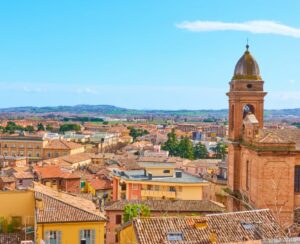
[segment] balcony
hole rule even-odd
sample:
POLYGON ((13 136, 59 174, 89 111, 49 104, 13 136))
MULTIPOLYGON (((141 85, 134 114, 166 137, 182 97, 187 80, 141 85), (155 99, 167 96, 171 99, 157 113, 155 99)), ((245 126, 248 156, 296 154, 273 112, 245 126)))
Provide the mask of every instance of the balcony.
POLYGON ((146 190, 142 190, 141 192, 141 196, 144 197, 158 197, 163 198, 161 197, 170 198, 176 198, 176 192, 174 191, 162 191, 146 190))

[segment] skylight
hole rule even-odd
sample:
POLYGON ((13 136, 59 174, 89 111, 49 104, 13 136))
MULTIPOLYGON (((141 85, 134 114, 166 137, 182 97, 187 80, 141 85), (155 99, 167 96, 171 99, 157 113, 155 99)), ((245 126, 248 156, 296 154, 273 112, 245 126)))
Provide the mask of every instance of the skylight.
POLYGON ((183 239, 183 233, 181 232, 171 232, 167 234, 167 237, 168 241, 182 241, 183 239))

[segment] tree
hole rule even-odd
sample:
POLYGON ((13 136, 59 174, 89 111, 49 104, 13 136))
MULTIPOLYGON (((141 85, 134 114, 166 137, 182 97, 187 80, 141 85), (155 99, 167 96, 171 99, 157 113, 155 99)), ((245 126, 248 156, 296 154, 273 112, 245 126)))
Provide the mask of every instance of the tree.
POLYGON ((20 130, 22 131, 25 129, 21 126, 15 124, 17 123, 10 121, 9 121, 4 129, 5 134, 6 133, 10 133, 11 134, 15 133, 16 130, 20 130))
POLYGON ((30 125, 26 126, 24 130, 30 132, 30 133, 34 132, 34 126, 30 125))
POLYGON ((81 130, 81 126, 77 124, 63 124, 62 126, 61 124, 59 131, 61 132, 72 131, 76 131, 76 132, 81 130))
POLYGON ((46 126, 46 131, 48 131, 52 132, 53 130, 53 129, 52 125, 48 124, 46 126))
POLYGON ((194 151, 194 157, 197 159, 203 159, 208 157, 208 151, 205 145, 204 145, 200 143, 199 143, 195 146, 194 151))
POLYGON ((190 160, 194 159, 194 149, 193 145, 191 141, 188 137, 185 137, 181 139, 178 145, 178 156, 182 157, 183 158, 192 159, 190 160))
POLYGON ((123 220, 125 222, 131 221, 134 218, 138 216, 145 217, 149 217, 150 215, 150 209, 147 205, 143 204, 128 204, 124 207, 124 211, 123 220))
POLYGON ((178 152, 178 146, 179 142, 177 138, 175 133, 175 129, 171 129, 173 130, 167 135, 168 139, 164 144, 162 147, 162 149, 168 151, 171 156, 177 156, 178 152))
POLYGON ((42 123, 38 123, 37 128, 38 131, 45 131, 45 127, 44 126, 42 123))
POLYGON ((150 133, 146 130, 138 128, 135 128, 131 126, 129 126, 128 129, 130 130, 129 134, 132 138, 133 136, 133 141, 135 141, 137 137, 139 137, 150 133))
POLYGON ((215 153, 216 154, 216 158, 220 158, 224 159, 224 158, 227 153, 227 145, 223 142, 219 142, 215 148, 213 148, 213 150, 215 153))

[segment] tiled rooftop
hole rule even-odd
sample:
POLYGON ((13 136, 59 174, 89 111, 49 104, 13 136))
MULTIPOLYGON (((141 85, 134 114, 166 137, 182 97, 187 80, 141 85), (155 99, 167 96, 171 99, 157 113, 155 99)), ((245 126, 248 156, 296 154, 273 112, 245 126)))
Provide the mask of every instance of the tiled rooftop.
POLYGON ((98 221, 105 221, 105 217, 96 208, 93 202, 82 198, 70 195, 66 193, 56 191, 48 187, 38 184, 34 184, 35 197, 37 201, 42 201, 42 208, 37 208, 37 222, 40 223, 68 222, 85 222, 89 221, 93 222, 98 221))
POLYGON ((134 230, 139 244, 158 243, 196 243, 209 244, 213 232, 217 239, 217 243, 226 243, 242 241, 246 239, 250 240, 265 239, 280 238, 284 236, 284 233, 274 218, 269 210, 252 210, 254 211, 234 212, 208 215, 205 217, 159 217, 134 219, 133 224, 134 230), (183 239, 174 242, 167 238, 170 233, 175 233, 183 239))
POLYGON ((70 150, 75 149, 82 147, 84 147, 82 145, 77 143, 63 140, 57 139, 53 139, 55 140, 50 140, 46 146, 43 148, 48 149, 66 149, 70 150))
POLYGON ((223 212, 225 207, 220 204, 209 200, 147 200, 143 201, 137 200, 123 200, 121 201, 117 201, 113 203, 105 208, 106 211, 122 211, 127 204, 135 204, 135 203, 148 205, 151 211, 157 211, 165 213, 170 212, 223 212))

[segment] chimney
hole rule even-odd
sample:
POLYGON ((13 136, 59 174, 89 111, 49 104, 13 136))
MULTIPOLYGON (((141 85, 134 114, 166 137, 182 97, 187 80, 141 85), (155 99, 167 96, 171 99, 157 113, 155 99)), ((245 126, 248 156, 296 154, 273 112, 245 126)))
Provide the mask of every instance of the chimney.
POLYGON ((152 180, 152 173, 148 173, 148 179, 151 180, 152 180))
POLYGON ((217 244, 217 235, 215 231, 213 230, 212 230, 209 237, 210 241, 211 244, 217 244))
POLYGON ((42 199, 36 198, 36 207, 37 209, 42 211, 44 208, 42 199))

